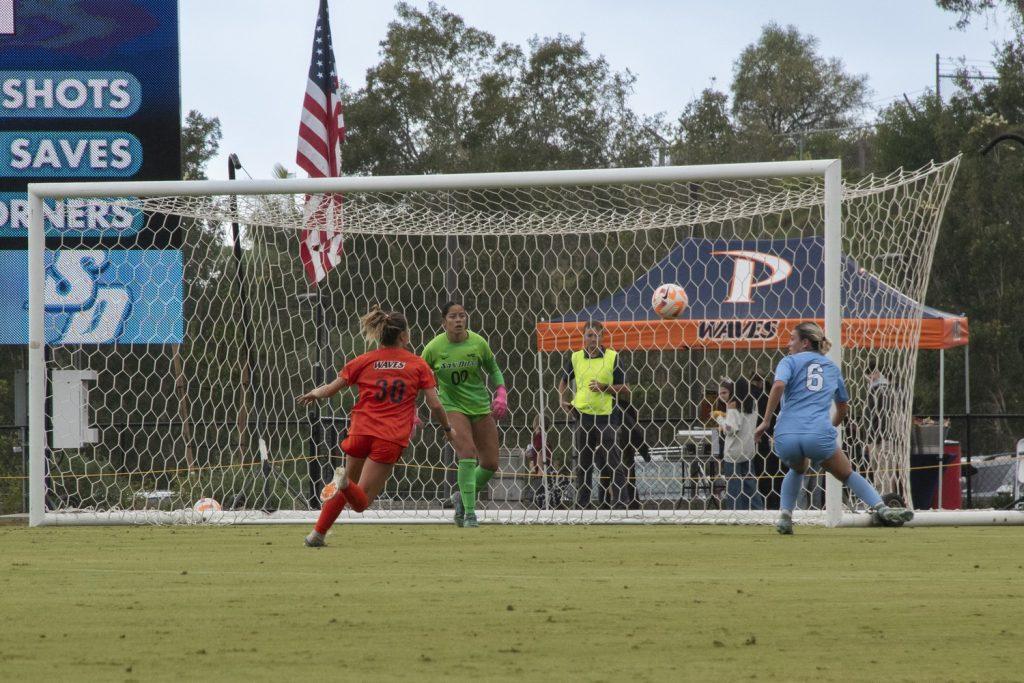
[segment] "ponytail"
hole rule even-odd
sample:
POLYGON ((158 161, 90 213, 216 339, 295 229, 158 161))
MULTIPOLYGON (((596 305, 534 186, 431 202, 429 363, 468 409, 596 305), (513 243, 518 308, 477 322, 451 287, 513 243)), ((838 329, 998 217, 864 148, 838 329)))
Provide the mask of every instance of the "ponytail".
POLYGON ((813 350, 822 354, 827 354, 833 344, 825 337, 825 333, 817 323, 811 322, 802 322, 794 329, 799 338, 809 342, 813 350))
POLYGON ((363 337, 369 342, 377 341, 383 346, 394 346, 398 341, 400 335, 408 329, 408 324, 404 315, 397 312, 385 312, 375 305, 369 312, 360 318, 360 326, 363 337))

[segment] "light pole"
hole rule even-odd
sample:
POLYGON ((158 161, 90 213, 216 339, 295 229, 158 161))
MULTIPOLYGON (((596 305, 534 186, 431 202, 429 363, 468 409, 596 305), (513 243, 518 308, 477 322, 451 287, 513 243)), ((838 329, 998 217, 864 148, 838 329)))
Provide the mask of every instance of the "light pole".
POLYGON ((1005 133, 994 138, 983 148, 981 153, 983 156, 989 154, 996 146, 1002 142, 1010 141, 1014 141, 1024 147, 1024 136, 1013 133, 1005 133))
MULTIPOLYGON (((229 209, 232 217, 231 232, 235 265, 235 279, 240 309, 240 319, 243 335, 241 378, 241 405, 237 420, 239 444, 239 455, 242 461, 246 458, 248 447, 248 432, 250 388, 253 377, 253 343, 251 325, 251 314, 248 299, 247 280, 240 234, 240 228, 237 218, 237 196, 231 195, 229 199, 229 209)), ((231 153, 228 158, 228 180, 236 180, 235 171, 243 168, 237 154, 231 153)))
MULTIPOLYGON (((244 262, 239 223, 237 213, 237 195, 230 195, 229 206, 231 217, 232 252, 236 267, 235 272, 235 282, 238 293, 239 314, 243 335, 240 392, 240 407, 237 419, 240 462, 245 462, 249 454, 249 416, 250 408, 255 408, 255 402, 250 406, 250 399, 254 398, 251 386, 255 376, 251 311, 248 299, 247 276, 244 262)), ((261 508, 266 512, 273 512, 276 508, 271 499, 272 492, 270 483, 271 465, 269 461, 264 459, 262 463, 263 485, 263 498, 261 508)), ((243 168, 237 154, 231 153, 228 158, 228 180, 236 180, 236 171, 243 168)))

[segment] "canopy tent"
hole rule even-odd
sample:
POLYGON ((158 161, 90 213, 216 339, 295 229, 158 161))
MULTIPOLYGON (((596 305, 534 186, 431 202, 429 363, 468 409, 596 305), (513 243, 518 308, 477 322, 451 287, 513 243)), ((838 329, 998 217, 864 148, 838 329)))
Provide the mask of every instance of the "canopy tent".
MULTIPOLYGON (((578 347, 581 324, 589 320, 601 321, 610 335, 609 345, 620 350, 661 350, 684 348, 721 349, 769 349, 786 347, 792 328, 806 320, 824 321, 824 238, 818 237, 771 240, 718 240, 691 238, 680 242, 669 254, 631 284, 599 302, 552 321, 536 324, 538 351, 567 351, 578 347), (678 283, 686 292, 690 303, 678 320, 659 319, 651 308, 651 294, 661 283, 678 283)), ((922 349, 945 349, 968 344, 968 319, 919 304, 866 270, 852 255, 843 255, 841 290, 844 346, 850 348, 896 348, 914 345, 922 349), (922 316, 919 333, 913 339, 918 314, 922 316)))

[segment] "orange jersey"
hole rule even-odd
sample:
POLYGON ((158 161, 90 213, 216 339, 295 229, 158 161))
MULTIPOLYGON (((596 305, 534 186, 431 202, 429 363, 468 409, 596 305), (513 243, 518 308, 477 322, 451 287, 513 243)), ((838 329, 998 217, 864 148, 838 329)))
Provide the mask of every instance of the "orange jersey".
POLYGON ((404 349, 392 348, 383 348, 361 355, 346 364, 338 375, 349 385, 357 386, 359 391, 357 402, 352 412, 349 436, 372 436, 405 446, 409 443, 416 407, 416 399, 420 390, 435 387, 436 383, 432 370, 420 357, 404 349))

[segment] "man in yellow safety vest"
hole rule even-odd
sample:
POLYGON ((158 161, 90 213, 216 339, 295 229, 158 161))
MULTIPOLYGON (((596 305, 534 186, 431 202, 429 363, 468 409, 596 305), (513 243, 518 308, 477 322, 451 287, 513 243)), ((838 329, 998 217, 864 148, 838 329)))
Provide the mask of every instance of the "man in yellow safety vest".
POLYGON ((562 409, 571 417, 576 416, 574 441, 577 458, 576 477, 577 506, 592 507, 592 470, 597 469, 599 480, 599 501, 602 507, 608 508, 623 500, 627 471, 623 464, 617 441, 618 416, 615 407, 618 395, 628 396, 629 390, 618 362, 618 353, 604 346, 605 331, 601 322, 591 321, 583 329, 583 349, 573 353, 559 380, 558 389, 562 409))

